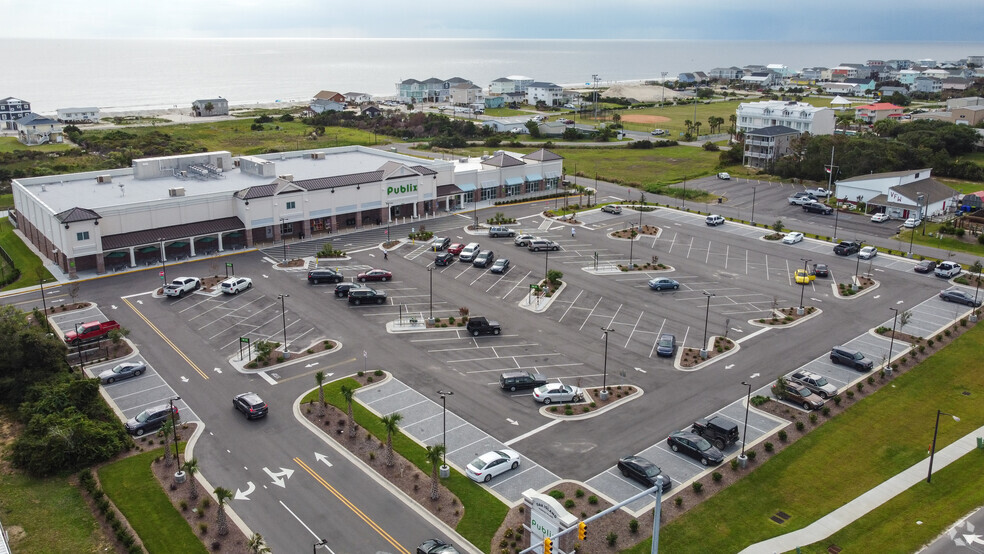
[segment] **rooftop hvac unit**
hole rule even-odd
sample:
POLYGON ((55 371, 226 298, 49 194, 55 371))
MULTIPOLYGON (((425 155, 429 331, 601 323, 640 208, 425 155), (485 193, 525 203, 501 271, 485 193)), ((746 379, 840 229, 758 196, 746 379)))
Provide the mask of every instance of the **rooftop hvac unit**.
POLYGON ((104 175, 100 175, 96 177, 97 181, 97 183, 111 183, 112 181, 112 176, 108 174, 104 175))
POLYGON ((182 170, 181 172, 180 170, 180 175, 183 179, 184 178, 188 176, 188 172, 186 170, 182 170))
POLYGON ((280 175, 279 178, 286 181, 293 182, 294 178, 293 174, 283 174, 285 175, 280 175))
POLYGON ((316 160, 324 160, 325 158, 325 153, 323 152, 314 152, 310 154, 310 158, 316 160))
POLYGON ((180 197, 185 196, 185 189, 186 188, 182 187, 169 188, 169 197, 180 197))
POLYGON ((240 167, 240 161, 239 159, 236 159, 233 161, 234 167, 240 167))

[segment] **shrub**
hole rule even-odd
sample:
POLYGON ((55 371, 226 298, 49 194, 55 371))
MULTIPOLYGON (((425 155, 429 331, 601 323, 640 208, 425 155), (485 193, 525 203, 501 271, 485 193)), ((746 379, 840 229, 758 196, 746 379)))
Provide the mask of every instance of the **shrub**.
POLYGON ((374 371, 374 375, 377 376, 383 376, 384 374, 383 370, 379 369, 378 369, 374 371))
POLYGON ((203 535, 207 534, 208 528, 208 524, 204 522, 200 522, 198 526, 200 533, 203 535))
POLYGON ((692 484, 692 488, 695 493, 701 493, 703 487, 702 483, 698 481, 694 481, 692 484))
POLYGON ((565 508, 569 510, 575 507, 575 502, 573 499, 569 499, 565 501, 564 506, 565 508))
POLYGON ((822 409, 822 413, 825 417, 829 417, 830 413, 830 408, 826 406, 822 409))
POLYGON ((862 382, 858 382, 856 385, 858 392, 862 392, 864 388, 864 383, 862 382))
POLYGON ((723 475, 719 472, 714 471, 716 472, 713 472, 712 477, 713 481, 718 482, 722 481, 723 475))
POLYGON ((677 507, 681 507, 683 502, 683 501, 682 497, 678 497, 680 496, 676 497, 674 502, 677 507))
POLYGON ((615 532, 609 532, 607 536, 606 537, 606 541, 609 546, 613 546, 616 544, 618 536, 615 532))
POLYGON ((853 399, 854 397, 854 392, 849 390, 846 392, 846 396, 850 399, 853 399))
POLYGON ((561 491, 557 490, 554 490, 550 491, 549 496, 553 497, 555 499, 560 500, 565 498, 565 494, 561 491))
POLYGON ((869 376, 866 381, 870 385, 874 385, 874 378, 873 376, 869 376))
POLYGON ((836 395, 832 398, 835 404, 835 405, 839 406, 841 403, 842 399, 840 395, 836 395))
POLYGON ((583 490, 579 489, 578 488, 575 492, 575 496, 578 498, 582 498, 584 495, 585 494, 583 490))
POLYGON ((592 495, 588 497, 588 503, 591 505, 597 505, 599 501, 598 502, 598 498, 594 495, 592 495))
POLYGON ((812 424, 816 424, 818 419, 818 417, 816 413, 812 413, 809 415, 809 419, 811 423, 812 424))
POLYGON ((764 445, 764 450, 769 453, 773 452, 774 448, 774 447, 773 443, 769 442, 765 442, 764 445))
POLYGON ((797 421, 795 424, 797 431, 803 431, 805 427, 804 423, 801 421, 797 421))
POLYGON ((780 441, 785 442, 787 441, 788 436, 786 431, 781 429, 778 433, 778 437, 780 441))
POLYGON ((630 532, 634 534, 638 532, 639 527, 639 523, 637 519, 632 519, 629 523, 629 528, 630 532))
POLYGON ((746 451, 746 456, 747 456, 749 460, 754 461, 756 457, 756 451, 752 450, 748 450, 750 451, 746 451))
POLYGON ((737 470, 739 466, 739 462, 736 458, 732 458, 730 462, 731 469, 733 470, 737 470))

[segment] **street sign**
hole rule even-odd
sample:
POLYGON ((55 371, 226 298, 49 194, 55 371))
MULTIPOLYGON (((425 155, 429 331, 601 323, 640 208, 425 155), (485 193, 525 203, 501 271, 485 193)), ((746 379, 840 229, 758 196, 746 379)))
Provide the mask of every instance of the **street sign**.
POLYGON ((163 271, 160 271, 159 274, 159 276, 164 277, 164 275, 165 275, 163 271))

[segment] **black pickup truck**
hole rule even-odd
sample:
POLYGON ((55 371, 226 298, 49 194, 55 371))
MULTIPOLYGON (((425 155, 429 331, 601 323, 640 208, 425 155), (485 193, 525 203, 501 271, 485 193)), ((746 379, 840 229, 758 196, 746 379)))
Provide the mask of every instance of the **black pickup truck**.
POLYGON ((737 424, 733 422, 717 416, 712 416, 699 420, 693 423, 691 431, 703 437, 709 441, 722 451, 728 446, 735 444, 740 438, 737 424))
POLYGON ((834 253, 841 256, 848 256, 857 253, 861 247, 861 243, 858 241, 842 241, 833 248, 834 253))
POLYGON ((824 215, 829 215, 833 213, 833 208, 825 204, 818 202, 812 202, 814 203, 803 204, 802 209, 806 212, 816 213, 824 215))

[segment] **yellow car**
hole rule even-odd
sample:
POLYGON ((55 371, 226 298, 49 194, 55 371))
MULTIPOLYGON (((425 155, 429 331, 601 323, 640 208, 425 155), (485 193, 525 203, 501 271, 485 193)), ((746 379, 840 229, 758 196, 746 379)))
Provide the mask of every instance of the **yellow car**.
POLYGON ((814 274, 803 269, 796 269, 794 276, 796 284, 801 284, 805 285, 815 280, 815 276, 814 274))

